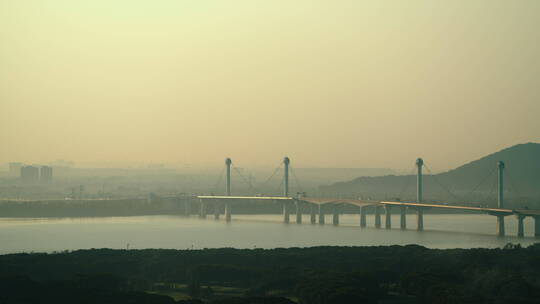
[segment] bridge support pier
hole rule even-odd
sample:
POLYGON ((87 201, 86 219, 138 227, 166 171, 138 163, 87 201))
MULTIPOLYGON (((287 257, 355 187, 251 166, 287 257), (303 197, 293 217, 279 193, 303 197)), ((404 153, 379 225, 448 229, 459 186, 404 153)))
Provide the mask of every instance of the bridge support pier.
POLYGON ((375 227, 377 228, 381 228, 381 208, 380 206, 376 206, 375 209, 375 227))
POLYGON ((525 216, 520 214, 517 215, 518 223, 518 230, 517 235, 518 237, 523 238, 524 236, 524 222, 525 216))
POLYGON ((296 212, 296 223, 298 224, 302 224, 302 215, 300 203, 297 199, 295 202, 296 212))
POLYGON ((536 238, 540 238, 540 216, 534 216, 534 234, 536 238))
POLYGON ((284 202, 283 205, 283 222, 287 224, 290 222, 290 213, 287 202, 284 202))
POLYGON ((338 226, 339 224, 339 207, 338 205, 334 205, 333 208, 333 224, 334 226, 338 226))
POLYGON ((417 231, 423 231, 424 229, 424 223, 423 216, 424 210, 420 208, 417 208, 416 212, 417 214, 417 231))
POLYGON ((385 228, 387 229, 391 229, 391 206, 387 205, 385 207, 385 228))
POLYGON ((407 210, 405 206, 401 206, 400 209, 400 229, 402 230, 406 230, 406 212, 407 210))
POLYGON ((225 218, 226 222, 231 222, 231 219, 232 211, 230 203, 226 203, 225 206, 225 218))
POLYGON ((191 216, 191 201, 189 199, 185 199, 187 200, 184 200, 184 216, 189 217, 191 216))
POLYGON ((504 215, 497 215, 497 235, 500 237, 504 237, 505 235, 505 224, 504 215))
POLYGON ((217 201, 215 201, 214 204, 214 218, 215 220, 219 220, 221 212, 220 203, 217 201))
POLYGON ((200 200, 200 209, 199 214, 200 218, 205 219, 206 219, 207 215, 206 206, 206 202, 202 200, 200 200))
POLYGON ((316 224, 316 205, 314 204, 310 204, 310 223, 312 224, 316 224))
POLYGON ((325 223, 325 216, 323 208, 323 205, 322 204, 317 206, 319 206, 319 223, 320 225, 324 225, 325 223))
POLYGON ((367 226, 366 221, 366 206, 362 206, 361 208, 360 206, 360 227, 365 228, 367 226))

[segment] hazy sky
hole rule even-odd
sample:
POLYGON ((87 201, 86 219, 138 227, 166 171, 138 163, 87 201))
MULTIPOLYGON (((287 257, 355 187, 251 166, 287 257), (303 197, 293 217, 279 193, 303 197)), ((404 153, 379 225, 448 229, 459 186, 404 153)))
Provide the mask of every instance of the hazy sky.
POLYGON ((226 155, 242 166, 275 166, 284 155, 289 155, 297 167, 377 167, 410 168, 420 155, 435 169, 449 168, 514 144, 540 140, 540 0, 428 0, 424 1, 336 0, 236 0, 232 1, 178 0, 0 0, 0 161, 39 162, 66 159, 82 162, 128 161, 189 163, 202 165, 221 164, 226 155))

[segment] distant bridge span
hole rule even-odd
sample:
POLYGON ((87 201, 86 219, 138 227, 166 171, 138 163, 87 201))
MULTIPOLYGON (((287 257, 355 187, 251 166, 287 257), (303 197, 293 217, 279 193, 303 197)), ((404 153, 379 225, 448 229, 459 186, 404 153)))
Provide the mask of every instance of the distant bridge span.
POLYGON ((487 213, 501 213, 510 215, 516 213, 522 213, 528 215, 540 215, 540 210, 517 209, 517 210, 494 208, 490 208, 466 206, 442 204, 432 204, 408 202, 385 201, 379 200, 364 200, 358 199, 336 198, 299 197, 299 198, 292 197, 272 196, 211 196, 201 195, 195 197, 199 199, 240 200, 261 200, 284 201, 298 201, 317 205, 332 204, 338 205, 341 204, 347 204, 362 207, 372 206, 389 207, 404 207, 433 208, 450 209, 468 211, 475 211, 487 213))
POLYGON ((225 216, 227 221, 231 221, 231 202, 237 200, 256 200, 279 201, 283 202, 283 222, 289 223, 291 205, 296 205, 296 223, 302 223, 302 216, 300 204, 309 204, 311 208, 310 212, 311 216, 310 220, 312 224, 316 224, 318 212, 319 224, 324 224, 325 220, 323 205, 329 205, 333 207, 333 225, 339 225, 339 205, 351 205, 359 207, 360 221, 360 227, 366 227, 366 208, 375 208, 375 228, 381 228, 381 216, 384 208, 385 220, 385 228, 391 229, 391 213, 394 208, 400 210, 400 229, 406 229, 406 222, 407 208, 415 211, 417 215, 417 231, 423 231, 423 220, 424 210, 434 208, 452 210, 471 211, 480 212, 497 217, 497 235, 505 236, 504 216, 515 215, 518 219, 518 237, 524 237, 524 218, 528 216, 533 217, 535 221, 534 230, 535 237, 540 237, 540 210, 518 209, 510 209, 504 208, 504 195, 503 186, 505 165, 500 160, 497 164, 499 169, 498 180, 498 208, 477 207, 469 205, 431 204, 423 203, 423 181, 422 168, 424 163, 421 158, 417 159, 417 202, 408 202, 338 198, 324 198, 301 196, 295 197, 289 196, 289 167, 290 159, 286 156, 283 161, 284 167, 284 187, 283 196, 231 196, 231 181, 230 170, 232 162, 228 157, 225 162, 227 171, 226 182, 226 195, 219 196, 213 195, 202 195, 196 196, 200 201, 200 217, 206 217, 206 201, 210 200, 214 201, 215 217, 219 219, 218 203, 222 201, 225 205, 225 216))

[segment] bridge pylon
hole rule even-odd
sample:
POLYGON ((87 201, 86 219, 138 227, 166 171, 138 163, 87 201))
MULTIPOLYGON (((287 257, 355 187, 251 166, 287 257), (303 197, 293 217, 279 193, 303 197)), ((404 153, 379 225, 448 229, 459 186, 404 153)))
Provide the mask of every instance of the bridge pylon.
MULTIPOLYGON (((416 161, 417 171, 417 203, 422 203, 423 201, 423 174, 422 170, 423 168, 424 162, 422 158, 418 158, 416 161)), ((419 208, 416 208, 417 216, 417 231, 423 231, 424 227, 423 218, 423 210, 421 207, 417 207, 419 208)))
MULTIPOLYGON (((288 197, 289 195, 289 167, 290 161, 289 157, 284 157, 283 161, 284 167, 284 186, 283 193, 284 197, 288 197)), ((288 203, 289 202, 285 201, 283 203, 283 222, 287 224, 290 222, 290 212, 289 208, 288 203)))
MULTIPOLYGON (((226 168, 226 194, 227 196, 231 196, 231 169, 232 161, 230 158, 226 158, 225 162, 226 168)), ((230 222, 231 220, 232 213, 231 206, 229 202, 229 200, 227 200, 225 204, 225 218, 226 222, 230 222)))
MULTIPOLYGON (((505 164, 502 160, 497 162, 498 174, 498 208, 503 210, 504 206, 504 178, 505 164)), ((501 237, 505 236, 505 215, 499 214, 495 216, 497 216, 497 235, 501 237)), ((519 235, 519 230, 518 234, 519 235)))

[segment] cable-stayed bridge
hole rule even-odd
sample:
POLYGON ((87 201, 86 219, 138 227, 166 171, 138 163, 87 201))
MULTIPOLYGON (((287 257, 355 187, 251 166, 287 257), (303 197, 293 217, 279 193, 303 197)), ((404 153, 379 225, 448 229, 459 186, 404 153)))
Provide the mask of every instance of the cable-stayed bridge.
POLYGON ((333 225, 339 225, 340 208, 345 205, 357 206, 359 211, 359 227, 366 227, 366 217, 369 209, 373 209, 375 228, 382 228, 382 216, 385 218, 384 225, 386 229, 392 229, 392 213, 395 209, 400 215, 400 229, 407 229, 406 222, 407 215, 412 211, 416 214, 416 231, 424 231, 424 211, 430 209, 441 209, 463 211, 475 211, 496 217, 496 228, 498 236, 505 236, 505 217, 513 215, 518 218, 518 237, 524 237, 524 217, 532 217, 534 221, 534 235, 540 238, 540 210, 522 209, 511 209, 505 208, 504 186, 505 164, 501 161, 497 162, 498 174, 498 185, 497 208, 478 207, 468 204, 461 205, 444 203, 440 204, 425 203, 423 196, 424 192, 423 173, 424 162, 420 157, 416 161, 416 201, 412 202, 339 198, 310 197, 303 193, 299 193, 295 196, 289 195, 289 181, 290 159, 286 156, 283 160, 283 180, 282 187, 283 195, 277 196, 254 195, 248 196, 234 196, 231 192, 231 175, 232 161, 229 157, 225 161, 226 178, 225 183, 225 195, 199 195, 195 197, 199 200, 199 216, 203 218, 207 217, 209 205, 213 206, 214 218, 219 219, 223 205, 225 220, 230 222, 233 214, 234 203, 240 200, 261 200, 281 202, 283 209, 283 223, 290 223, 291 214, 295 215, 295 223, 302 224, 302 205, 308 205, 310 212, 310 224, 325 224, 326 209, 331 209, 332 221, 333 225))

